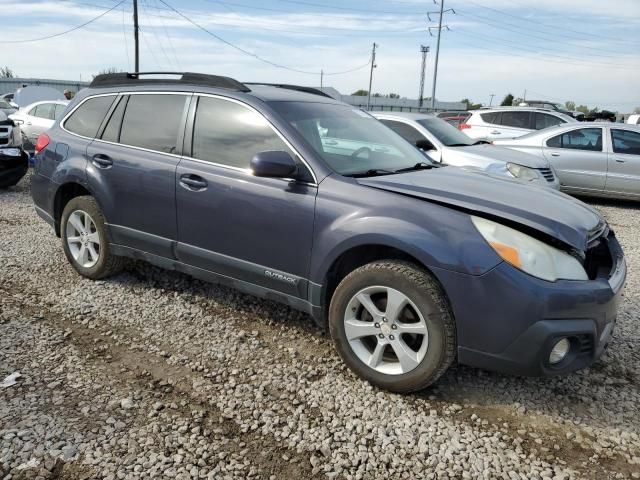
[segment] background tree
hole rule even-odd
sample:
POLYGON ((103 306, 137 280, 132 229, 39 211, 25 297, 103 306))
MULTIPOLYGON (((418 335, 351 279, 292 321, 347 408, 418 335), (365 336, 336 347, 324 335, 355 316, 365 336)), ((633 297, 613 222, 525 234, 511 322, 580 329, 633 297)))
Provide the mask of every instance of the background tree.
POLYGON ((367 90, 359 89, 351 94, 351 95, 356 96, 368 96, 368 92, 367 90))
POLYGON ((466 110, 473 110, 478 109, 482 107, 482 104, 478 103, 475 103, 466 97, 459 102, 467 104, 466 105, 466 110))
POLYGON ((400 95, 395 93, 389 93, 388 97, 394 99, 399 99, 400 97, 400 95))
POLYGON ((99 71, 97 74, 93 75, 94 80, 97 75, 106 74, 121 73, 125 71, 115 67, 109 67, 99 71))
POLYGON ((576 110, 576 106, 575 102, 571 101, 567 101, 566 100, 565 105, 566 110, 570 111, 574 111, 576 110))
POLYGON ((8 67, 6 66, 4 67, 0 67, 0 78, 4 78, 8 79, 15 78, 14 72, 8 67))
POLYGON ((588 106, 584 105, 580 105, 576 107, 575 110, 585 114, 586 115, 590 114, 590 110, 588 106))
POLYGON ((514 97, 511 93, 508 93, 504 98, 500 105, 503 106, 511 106, 513 105, 514 97))
POLYGON ((637 114, 640 114, 640 106, 637 107, 636 106, 633 112, 633 113, 637 114))

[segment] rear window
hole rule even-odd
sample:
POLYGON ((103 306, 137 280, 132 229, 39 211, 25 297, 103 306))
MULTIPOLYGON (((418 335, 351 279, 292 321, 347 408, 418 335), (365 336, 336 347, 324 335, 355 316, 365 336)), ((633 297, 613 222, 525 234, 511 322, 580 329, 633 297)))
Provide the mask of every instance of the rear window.
POLYGON ((547 114, 535 112, 535 129, 538 130, 546 128, 564 123, 562 120, 555 116, 547 114))
POLYGON ((491 113, 486 113, 480 114, 481 117, 484 122, 492 124, 498 124, 499 122, 500 112, 489 112, 491 113))
POLYGON ((130 96, 124 115, 120 135, 120 143, 166 153, 176 153, 179 127, 182 123, 182 118, 186 99, 186 95, 156 94, 141 94, 130 96))
POLYGON ((79 106, 64 123, 64 128, 69 131, 76 134, 91 138, 95 137, 96 133, 111 105, 115 98, 115 95, 103 96, 90 98, 79 106))

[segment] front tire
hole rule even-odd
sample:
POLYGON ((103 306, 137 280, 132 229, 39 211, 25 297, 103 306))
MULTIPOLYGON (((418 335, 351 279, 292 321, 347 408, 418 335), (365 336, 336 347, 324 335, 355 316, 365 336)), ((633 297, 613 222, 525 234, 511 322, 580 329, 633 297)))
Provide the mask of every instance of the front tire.
POLYGON ((94 198, 90 196, 80 196, 74 198, 67 203, 62 214, 60 230, 64 253, 75 270, 82 275, 91 279, 102 279, 120 272, 124 265, 124 259, 114 255, 110 252, 104 217, 94 198))
POLYGON ((427 272, 408 262, 392 261, 377 261, 354 270, 341 281, 333 295, 329 311, 329 327, 336 348, 345 362, 356 374, 377 386, 390 391, 404 393, 423 389, 432 384, 445 372, 455 359, 456 344, 455 337, 455 324, 444 293, 435 279, 427 272))

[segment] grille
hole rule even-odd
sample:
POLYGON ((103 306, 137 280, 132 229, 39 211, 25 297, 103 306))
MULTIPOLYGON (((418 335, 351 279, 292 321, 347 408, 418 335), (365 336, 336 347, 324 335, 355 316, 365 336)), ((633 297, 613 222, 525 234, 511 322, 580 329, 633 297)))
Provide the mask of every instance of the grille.
POLYGON ((0 138, 0 145, 5 145, 9 143, 9 139, 7 138, 0 138))
POLYGON ((553 182, 555 178, 554 175, 553 171, 549 168, 540 168, 539 171, 544 177, 548 182, 553 182))

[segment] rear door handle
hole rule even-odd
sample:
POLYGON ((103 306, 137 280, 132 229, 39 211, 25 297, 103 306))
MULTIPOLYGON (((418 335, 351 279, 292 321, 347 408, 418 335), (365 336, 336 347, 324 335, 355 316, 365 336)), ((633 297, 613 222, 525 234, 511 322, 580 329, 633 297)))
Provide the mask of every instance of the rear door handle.
POLYGON ((497 135, 501 134, 501 132, 496 130, 492 131, 489 133, 493 135, 497 135))
POLYGON ((618 163, 625 163, 626 161, 625 159, 618 157, 614 157, 615 161, 618 163))
POLYGON ((95 154, 92 158, 92 163, 98 168, 105 169, 109 168, 113 165, 113 161, 112 160, 109 156, 102 154, 95 154))
POLYGON ((180 178, 180 185, 188 190, 193 191, 201 191, 206 190, 208 185, 207 181, 203 178, 197 175, 191 174, 183 174, 180 178))
POLYGON ((556 152, 551 152, 550 155, 554 157, 559 157, 560 155, 560 153, 556 152))

